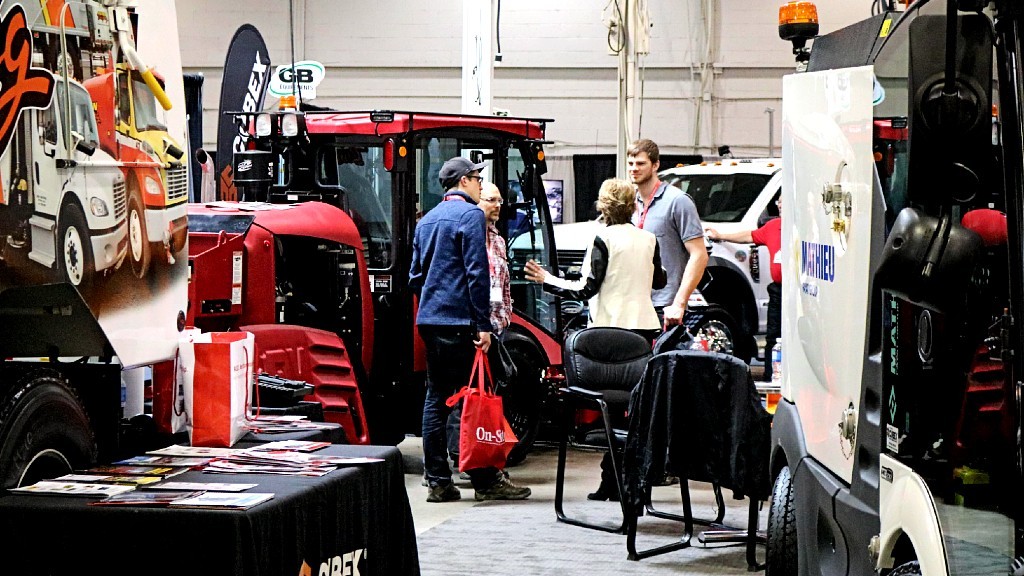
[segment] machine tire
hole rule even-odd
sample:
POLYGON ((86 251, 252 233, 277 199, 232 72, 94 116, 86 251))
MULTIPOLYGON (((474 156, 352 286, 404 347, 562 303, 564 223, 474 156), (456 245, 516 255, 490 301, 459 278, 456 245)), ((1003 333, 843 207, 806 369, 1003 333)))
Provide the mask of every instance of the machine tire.
POLYGON ((26 376, 6 392, 0 405, 0 486, 7 488, 30 484, 43 479, 55 477, 91 466, 96 456, 96 446, 89 419, 76 394, 63 379, 53 374, 37 372, 26 376))
POLYGON ((778 475, 773 486, 767 526, 766 565, 766 576, 796 576, 798 572, 798 557, 796 517, 791 471, 788 466, 784 466, 778 475))
POLYGON ((504 343, 517 369, 517 377, 513 382, 500 391, 503 401, 505 416, 517 437, 518 441, 508 456, 506 462, 509 467, 523 462, 536 439, 541 424, 543 392, 540 374, 543 365, 541 352, 533 341, 526 337, 515 333, 510 333, 504 343))
POLYGON ((888 576, 921 576, 921 571, 919 563, 917 560, 905 563, 899 566, 890 572, 888 576))
POLYGON ((61 279, 73 285, 85 296, 89 293, 95 279, 95 269, 89 232, 84 216, 78 206, 72 203, 67 205, 62 209, 59 221, 60 225, 57 239, 57 258, 61 279))
POLYGON ((700 318, 691 331, 695 337, 703 330, 713 329, 722 332, 728 343, 728 352, 745 362, 749 362, 751 355, 750 337, 743 332, 738 322, 725 310, 716 306, 710 306, 705 310, 694 310, 694 314, 701 314, 700 318))
POLYGON ((144 208, 137 195, 132 192, 127 211, 128 235, 128 254, 133 275, 140 279, 145 277, 151 264, 151 251, 146 224, 144 208))

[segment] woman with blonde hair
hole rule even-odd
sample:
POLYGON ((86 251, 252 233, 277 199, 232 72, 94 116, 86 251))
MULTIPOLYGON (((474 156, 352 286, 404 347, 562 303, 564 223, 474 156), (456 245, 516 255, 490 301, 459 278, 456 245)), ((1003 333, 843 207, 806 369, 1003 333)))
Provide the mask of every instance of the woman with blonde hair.
POLYGON ((525 271, 528 279, 542 284, 546 292, 578 300, 589 300, 589 326, 609 326, 633 330, 653 339, 662 327, 651 300, 651 290, 663 287, 666 281, 666 274, 662 266, 656 237, 652 233, 637 228, 630 221, 635 208, 636 193, 633 184, 621 179, 608 179, 602 183, 596 204, 605 227, 599 229, 584 258, 580 281, 568 281, 553 275, 531 260, 526 264, 525 271))
MULTIPOLYGON (((605 326, 629 329, 652 340, 660 333, 661 323, 652 302, 652 290, 666 285, 667 275, 662 266, 656 237, 650 232, 635 227, 630 221, 636 206, 636 191, 631 183, 621 179, 608 179, 603 182, 598 195, 597 207, 605 226, 599 229, 584 258, 580 280, 571 282, 550 274, 531 259, 525 266, 526 278, 542 284, 546 292, 580 300, 589 300, 589 326, 605 326)), ((610 454, 606 454, 601 464, 602 474, 600 488, 586 497, 592 500, 619 500, 610 454)))

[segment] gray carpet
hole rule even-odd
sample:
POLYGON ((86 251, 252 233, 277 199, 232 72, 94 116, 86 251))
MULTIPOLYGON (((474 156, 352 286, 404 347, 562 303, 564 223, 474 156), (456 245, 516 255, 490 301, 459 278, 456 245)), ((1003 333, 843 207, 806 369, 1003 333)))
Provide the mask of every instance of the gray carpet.
MULTIPOLYGON (((587 575, 594 576, 629 574, 652 575, 687 574, 691 575, 746 574, 745 548, 741 545, 717 545, 705 548, 693 537, 693 547, 636 562, 626 560, 625 536, 605 533, 556 522, 552 501, 546 499, 515 502, 487 502, 471 508, 418 536, 422 575, 553 576, 587 575)), ((672 542, 681 534, 683 524, 644 516, 640 521, 637 540, 639 548, 643 549, 672 542)), ((566 513, 590 516, 589 520, 615 520, 617 504, 589 502, 566 502, 566 513)), ((747 502, 731 500, 726 494, 726 522, 745 526, 747 502)), ((711 509, 702 505, 694 514, 709 515, 711 509)), ((758 560, 764 562, 764 546, 758 546, 758 560)), ((678 496, 667 491, 672 488, 659 488, 661 495, 678 496)), ((761 526, 766 523, 767 507, 761 512, 761 526)), ((658 502, 657 507, 672 510, 658 502)))

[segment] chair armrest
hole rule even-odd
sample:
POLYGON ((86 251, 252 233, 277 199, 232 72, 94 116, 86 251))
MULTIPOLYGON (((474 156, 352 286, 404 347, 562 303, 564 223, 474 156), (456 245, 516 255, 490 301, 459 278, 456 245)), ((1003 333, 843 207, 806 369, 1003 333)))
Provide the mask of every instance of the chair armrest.
POLYGON ((593 401, 598 401, 603 399, 604 395, 600 392, 574 386, 560 388, 560 392, 581 398, 593 401))

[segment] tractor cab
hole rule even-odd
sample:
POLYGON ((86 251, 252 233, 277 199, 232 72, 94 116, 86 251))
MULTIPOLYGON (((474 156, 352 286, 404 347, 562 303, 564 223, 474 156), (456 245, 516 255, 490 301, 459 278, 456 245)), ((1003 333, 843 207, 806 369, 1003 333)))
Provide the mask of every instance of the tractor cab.
MULTIPOLYGON (((354 223, 360 255, 367 269, 377 345, 373 370, 367 370, 368 411, 389 440, 399 440, 405 432, 419 432, 426 356, 415 332, 416 302, 408 281, 416 221, 441 202, 445 193, 437 177, 443 162, 457 155, 488 164, 481 175, 498 186, 505 201, 497 228, 508 239, 510 228, 531 240, 516 253, 546 264, 555 264, 552 222, 541 177, 546 171, 543 148, 546 125, 551 120, 395 111, 345 112, 293 107, 286 96, 281 111, 239 115, 241 124, 250 128, 249 149, 235 154, 232 179, 240 198, 279 205, 318 201, 340 208, 354 223)), ((540 422, 541 370, 560 361, 561 320, 557 300, 526 280, 513 261, 513 296, 516 318, 507 339, 511 353, 524 363, 521 398, 507 398, 511 421, 526 451, 540 422)))

